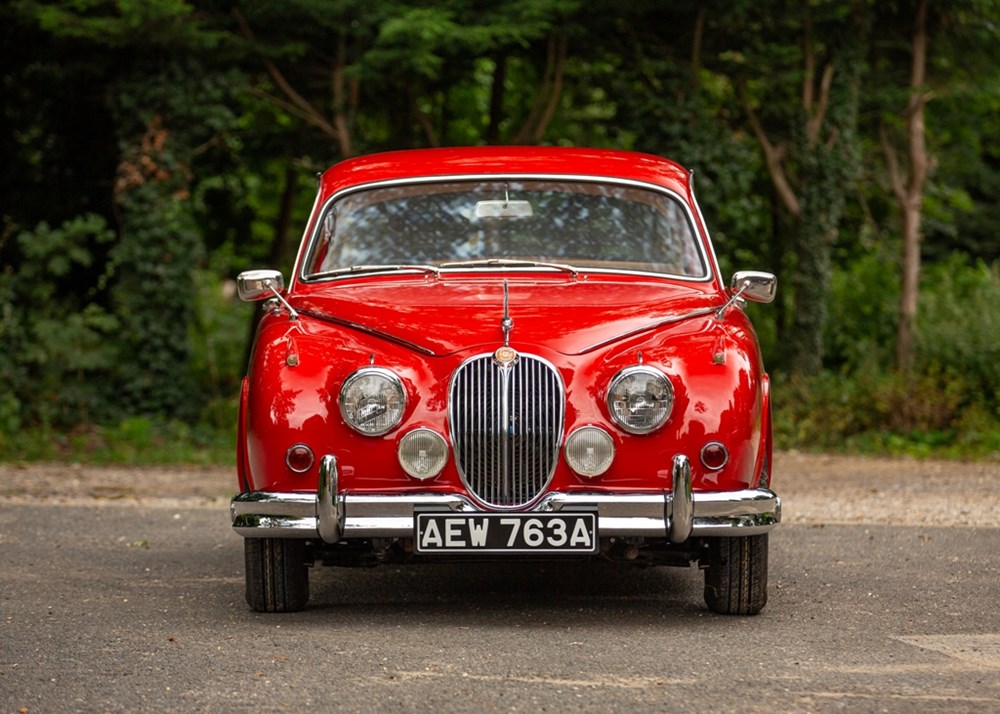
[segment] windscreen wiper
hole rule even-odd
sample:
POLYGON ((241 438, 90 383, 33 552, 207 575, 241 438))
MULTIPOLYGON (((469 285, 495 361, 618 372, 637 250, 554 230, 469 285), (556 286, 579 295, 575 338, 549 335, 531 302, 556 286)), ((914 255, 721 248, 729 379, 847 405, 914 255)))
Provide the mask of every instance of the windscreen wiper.
POLYGON ((440 277, 440 269, 436 266, 420 264, 365 264, 325 271, 315 274, 309 277, 328 277, 338 275, 373 272, 394 271, 414 271, 432 274, 436 277, 440 277))
POLYGON ((502 267, 506 266, 517 267, 540 267, 553 269, 568 272, 573 278, 577 277, 579 273, 578 269, 570 265, 560 263, 514 259, 498 258, 442 263, 440 267, 443 269, 450 268, 475 267, 502 267))

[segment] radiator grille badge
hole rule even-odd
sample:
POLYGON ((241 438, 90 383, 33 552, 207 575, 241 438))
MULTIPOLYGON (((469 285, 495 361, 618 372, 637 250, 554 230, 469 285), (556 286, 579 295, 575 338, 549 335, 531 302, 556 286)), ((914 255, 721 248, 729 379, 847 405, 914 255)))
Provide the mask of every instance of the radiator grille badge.
POLYGON ((496 350, 493 356, 494 362, 498 365, 502 367, 510 366, 516 362, 518 358, 518 353, 512 348, 508 346, 503 346, 496 350))

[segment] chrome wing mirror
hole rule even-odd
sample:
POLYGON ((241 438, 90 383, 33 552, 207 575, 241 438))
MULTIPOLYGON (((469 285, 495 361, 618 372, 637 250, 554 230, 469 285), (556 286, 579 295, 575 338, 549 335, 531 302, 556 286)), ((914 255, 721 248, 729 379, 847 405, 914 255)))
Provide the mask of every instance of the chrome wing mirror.
POLYGON ((776 296, 777 280, 774 274, 757 271, 738 271, 733 276, 730 287, 732 294, 728 301, 717 310, 715 314, 717 319, 722 319, 728 309, 742 299, 763 303, 771 303, 776 296))
POLYGON ((283 276, 279 271, 269 270, 251 270, 240 273, 237 278, 237 292, 240 299, 247 302, 257 301, 272 297, 277 299, 288 312, 290 320, 298 319, 298 314, 285 299, 280 292, 284 287, 283 276))
POLYGON ((734 274, 731 283, 731 291, 748 300, 763 303, 769 303, 773 301, 776 295, 777 281, 775 274, 756 271, 739 271, 734 274))

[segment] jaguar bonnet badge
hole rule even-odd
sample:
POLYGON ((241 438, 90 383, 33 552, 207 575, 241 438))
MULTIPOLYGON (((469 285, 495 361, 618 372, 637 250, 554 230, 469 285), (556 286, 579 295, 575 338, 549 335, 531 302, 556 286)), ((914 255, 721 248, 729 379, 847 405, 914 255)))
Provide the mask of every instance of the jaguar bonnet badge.
POLYGON ((495 363, 501 366, 507 366, 511 365, 517 361, 518 357, 517 351, 508 346, 503 346, 496 350, 493 357, 495 363))

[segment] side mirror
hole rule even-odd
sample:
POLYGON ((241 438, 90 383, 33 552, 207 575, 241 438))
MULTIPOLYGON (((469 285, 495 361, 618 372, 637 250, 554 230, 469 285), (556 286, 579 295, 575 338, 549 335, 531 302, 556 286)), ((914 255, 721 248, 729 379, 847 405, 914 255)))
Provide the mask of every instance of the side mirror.
POLYGON ((275 296, 275 293, 279 292, 284 288, 283 277, 279 271, 269 270, 249 270, 239 274, 237 280, 237 292, 240 299, 248 302, 257 301, 275 296))
POLYGON ((776 295, 777 281, 776 276, 770 273, 755 271, 739 271, 734 274, 731 283, 731 290, 734 294, 751 301, 762 303, 769 303, 773 301, 776 295))

